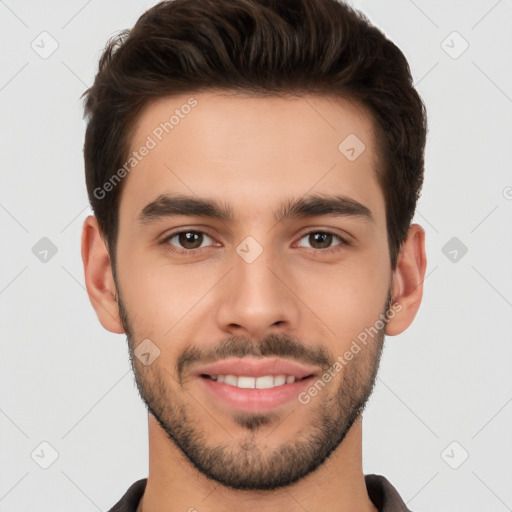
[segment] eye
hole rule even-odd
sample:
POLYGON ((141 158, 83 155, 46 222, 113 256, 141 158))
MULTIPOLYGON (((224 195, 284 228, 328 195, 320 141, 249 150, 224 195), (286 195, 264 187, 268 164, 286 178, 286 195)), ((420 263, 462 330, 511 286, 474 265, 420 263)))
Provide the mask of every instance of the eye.
POLYGON ((325 251, 330 249, 335 250, 340 246, 349 245, 346 241, 338 235, 327 231, 312 231, 303 236, 300 240, 298 245, 303 247, 307 247, 312 249, 316 249, 325 251), (332 243, 336 240, 340 241, 332 247, 332 243), (306 239, 306 244, 302 246, 301 241, 306 239))
MULTIPOLYGON (((215 244, 214 239, 202 231, 194 230, 184 230, 172 234, 165 238, 162 242, 170 251, 182 254, 187 254, 192 255, 196 250, 210 246, 215 244)), ((339 249, 343 246, 349 245, 349 243, 339 235, 328 231, 317 230, 309 232, 302 236, 296 245, 323 252, 335 251, 339 249)))
POLYGON ((189 252, 192 250, 208 246, 213 242, 212 238, 206 234, 200 231, 188 230, 172 234, 162 242, 177 247, 177 251, 179 252, 184 249, 189 252))

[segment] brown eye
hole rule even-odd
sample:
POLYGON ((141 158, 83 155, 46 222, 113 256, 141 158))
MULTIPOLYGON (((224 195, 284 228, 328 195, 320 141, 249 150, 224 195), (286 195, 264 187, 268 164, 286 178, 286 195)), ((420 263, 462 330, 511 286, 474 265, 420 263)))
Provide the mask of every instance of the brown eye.
POLYGON ((204 242, 212 241, 212 239, 207 235, 199 231, 183 231, 173 235, 167 239, 167 243, 176 246, 181 249, 186 249, 190 250, 197 249, 202 247, 204 242))
POLYGON ((324 249, 322 248, 327 248, 331 245, 333 237, 330 233, 313 233, 309 235, 308 240, 311 246, 315 248, 324 249))
POLYGON ((299 243, 300 246, 308 247, 312 249, 316 249, 320 250, 324 249, 329 249, 333 247, 333 241, 338 240, 338 243, 334 244, 334 247, 338 245, 344 245, 344 240, 339 236, 333 233, 328 232, 324 231, 316 231, 308 233, 301 238, 301 241, 306 239, 306 243, 304 245, 299 243))

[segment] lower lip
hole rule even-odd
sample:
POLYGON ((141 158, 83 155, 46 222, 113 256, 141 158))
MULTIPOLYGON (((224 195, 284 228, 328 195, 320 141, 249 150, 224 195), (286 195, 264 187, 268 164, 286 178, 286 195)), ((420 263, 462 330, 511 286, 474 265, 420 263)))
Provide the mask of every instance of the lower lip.
POLYGON ((294 382, 271 388, 262 389, 250 388, 241 388, 216 381, 208 378, 200 377, 199 380, 209 393, 219 400, 233 409, 250 412, 262 412, 269 411, 283 405, 293 401, 298 401, 298 395, 311 384, 313 377, 305 378, 294 382))

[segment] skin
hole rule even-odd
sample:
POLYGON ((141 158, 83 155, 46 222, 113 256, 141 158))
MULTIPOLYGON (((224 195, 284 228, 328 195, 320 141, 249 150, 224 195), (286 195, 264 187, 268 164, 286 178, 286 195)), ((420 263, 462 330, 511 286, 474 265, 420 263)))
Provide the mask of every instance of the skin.
MULTIPOLYGON (((385 326, 386 335, 398 335, 412 323, 421 302, 426 263, 423 228, 412 224, 393 273, 389 257, 384 198, 375 174, 378 166, 371 118, 364 110, 347 101, 323 96, 261 98, 210 91, 159 100, 149 104, 140 116, 132 141, 132 150, 140 148, 155 128, 192 95, 199 103, 124 179, 119 212, 120 218, 117 251, 117 290, 109 254, 95 217, 89 216, 83 225, 82 250, 87 291, 103 328, 115 333, 125 333, 116 296, 120 296, 132 330, 131 350, 147 337, 160 349, 160 356, 148 367, 133 359, 139 384, 150 390, 158 375, 168 395, 162 396, 175 404, 186 404, 189 423, 204 432, 210 446, 226 445, 236 451, 245 440, 253 440, 269 455, 286 442, 313 432, 313 424, 322 411, 334 409, 350 368, 341 371, 307 406, 293 400, 279 407, 267 422, 252 431, 241 423, 232 409, 212 398, 193 374, 194 364, 185 369, 181 387, 176 369, 177 360, 190 345, 206 351, 216 348, 221 341, 234 336, 255 343, 271 335, 289 335, 311 350, 322 347, 331 359, 345 353, 359 333, 376 323, 389 295, 401 309, 385 326), (191 215, 162 218, 146 224, 137 220, 142 208, 162 194, 183 194, 216 199, 233 209, 234 219, 226 221, 191 215), (357 216, 329 215, 275 221, 274 213, 285 199, 298 199, 309 194, 345 196, 369 208, 373 220, 357 216), (169 236, 181 230, 200 231, 208 235, 192 256, 181 254, 188 250, 173 237, 172 242, 179 253, 169 251, 169 236), (367 148, 355 161, 349 161, 337 148, 348 134, 356 134, 367 148), (235 250, 248 235, 256 240, 264 251, 249 264, 235 250), (306 235, 327 231, 346 238, 348 245, 333 237, 329 254, 306 235)), ((362 421, 359 415, 344 438, 323 465, 290 485, 269 491, 231 489, 205 476, 182 454, 153 415, 149 414, 149 477, 141 507, 147 511, 219 510, 320 511, 377 510, 367 495, 362 468, 362 421)), ((368 344, 349 364, 365 383, 371 383, 379 357, 376 345, 368 344)))

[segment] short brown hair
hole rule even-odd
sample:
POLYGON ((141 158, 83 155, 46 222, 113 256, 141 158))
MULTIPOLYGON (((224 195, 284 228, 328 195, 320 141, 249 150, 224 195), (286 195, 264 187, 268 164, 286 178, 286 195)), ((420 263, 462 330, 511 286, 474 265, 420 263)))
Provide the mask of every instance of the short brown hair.
POLYGON ((97 192, 126 161, 137 116, 148 103, 158 98, 207 90, 222 89, 259 95, 308 94, 327 94, 354 101, 363 106, 372 116, 376 129, 377 151, 382 169, 377 175, 385 198, 388 239, 392 268, 396 266, 397 257, 410 225, 423 182, 424 154, 427 126, 425 107, 414 87, 408 63, 402 52, 359 12, 338 0, 171 0, 159 3, 144 13, 131 30, 125 30, 109 41, 102 55, 94 83, 85 93, 85 113, 88 120, 84 148, 85 170, 89 199, 114 261, 117 236, 121 183, 99 199, 97 192))

